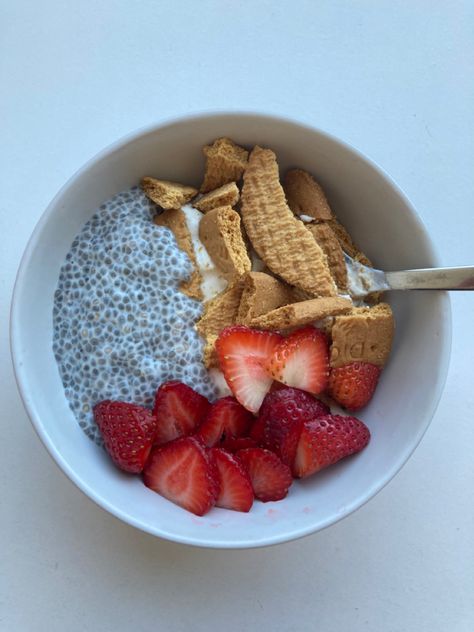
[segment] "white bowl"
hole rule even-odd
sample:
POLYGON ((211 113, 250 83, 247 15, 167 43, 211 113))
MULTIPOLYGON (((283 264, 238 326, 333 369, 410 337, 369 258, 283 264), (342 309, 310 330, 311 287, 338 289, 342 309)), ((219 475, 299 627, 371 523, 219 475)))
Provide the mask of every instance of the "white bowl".
POLYGON ((304 481, 294 483, 286 499, 277 503, 255 503, 249 515, 216 508, 200 519, 146 489, 139 477, 126 476, 113 467, 107 455, 83 434, 67 403, 52 349, 52 317, 53 297, 61 266, 73 240, 92 213, 104 200, 137 183, 143 174, 190 183, 199 184, 203 173, 202 145, 225 134, 241 144, 267 146, 276 151, 282 172, 290 166, 299 166, 317 175, 336 213, 377 266, 388 270, 439 265, 430 240, 414 209, 393 182, 381 170, 348 145, 316 129, 284 119, 258 114, 222 113, 187 117, 134 133, 101 152, 74 175, 51 202, 34 231, 21 262, 13 297, 11 324, 12 353, 19 390, 34 427, 53 458, 73 482, 99 505, 131 525, 166 539, 194 545, 222 548, 256 547, 288 541, 317 531, 345 517, 375 495, 402 467, 424 434, 436 409, 446 377, 450 355, 451 323, 449 299, 443 292, 398 292, 389 297, 396 317, 396 333, 393 351, 371 404, 359 415, 371 429, 372 439, 366 450, 304 481))

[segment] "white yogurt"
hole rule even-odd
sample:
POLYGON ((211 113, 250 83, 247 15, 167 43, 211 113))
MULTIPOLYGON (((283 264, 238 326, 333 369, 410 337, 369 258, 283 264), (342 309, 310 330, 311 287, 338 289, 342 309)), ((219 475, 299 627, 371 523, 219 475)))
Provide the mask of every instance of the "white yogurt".
POLYGON ((203 214, 189 204, 181 207, 185 215, 187 227, 190 233, 196 258, 196 264, 201 275, 201 288, 205 302, 206 301, 213 298, 227 287, 228 283, 224 276, 218 270, 209 255, 205 247, 199 238, 199 224, 203 216, 203 214))
POLYGON ((385 274, 381 271, 370 268, 354 260, 348 260, 351 258, 345 257, 348 282, 348 289, 349 293, 353 299, 361 298, 372 292, 389 290, 389 286, 385 278, 385 274))

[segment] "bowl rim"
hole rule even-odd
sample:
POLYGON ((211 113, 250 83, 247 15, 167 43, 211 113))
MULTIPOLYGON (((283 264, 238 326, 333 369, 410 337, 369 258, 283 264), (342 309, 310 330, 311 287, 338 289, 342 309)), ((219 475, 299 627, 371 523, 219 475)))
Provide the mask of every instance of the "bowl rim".
POLYGON ((349 143, 317 127, 311 122, 302 118, 296 119, 283 115, 256 110, 226 109, 208 109, 172 117, 136 129, 108 145, 93 156, 71 175, 48 204, 34 227, 21 258, 13 289, 10 310, 10 349, 15 379, 22 402, 35 431, 51 457, 62 471, 88 498, 120 520, 140 530, 167 540, 198 547, 221 549, 247 549, 274 545, 298 539, 323 530, 335 524, 360 508, 379 493, 396 475, 406 463, 416 449, 428 428, 437 409, 445 384, 449 368, 452 339, 452 314, 449 294, 444 292, 444 309, 442 345, 437 392, 433 394, 424 417, 424 422, 410 444, 402 450, 395 464, 387 471, 361 496, 345 507, 340 513, 313 526, 289 530, 282 534, 257 539, 253 541, 203 540, 198 537, 182 536, 148 526, 114 505, 88 485, 63 457, 48 433, 28 394, 26 371, 21 361, 21 333, 17 316, 20 309, 21 294, 32 254, 37 246, 42 229, 48 222, 58 201, 69 188, 93 166, 130 143, 142 137, 181 123, 197 121, 210 118, 227 118, 231 116, 245 119, 260 118, 280 124, 290 124, 314 132, 351 153, 358 159, 364 162, 397 193, 409 210, 414 221, 426 239, 429 254, 435 264, 439 266, 439 256, 424 223, 403 191, 383 168, 349 143))

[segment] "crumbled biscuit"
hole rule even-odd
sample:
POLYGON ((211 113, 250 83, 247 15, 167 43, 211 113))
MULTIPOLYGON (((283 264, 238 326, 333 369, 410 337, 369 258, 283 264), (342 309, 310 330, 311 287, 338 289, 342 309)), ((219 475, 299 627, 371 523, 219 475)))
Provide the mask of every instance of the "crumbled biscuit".
POLYGON ((241 276, 250 271, 251 264, 243 238, 241 228, 241 216, 229 206, 212 209, 202 217, 199 226, 199 237, 213 261, 226 278, 230 279, 241 276))
POLYGON ((209 335, 206 339, 203 351, 203 363, 207 369, 219 367, 219 361, 215 345, 217 339, 217 335, 209 335))
POLYGON ((359 361, 371 363, 380 366, 384 365, 390 353, 394 330, 394 323, 392 311, 389 305, 385 303, 381 303, 373 307, 356 307, 347 315, 336 317, 332 330, 332 343, 330 353, 330 365, 336 368, 352 362, 359 361))
POLYGON ((329 270, 327 259, 322 250, 300 220, 296 219, 287 204, 283 190, 279 181, 278 166, 273 151, 256 146, 251 153, 248 166, 245 171, 241 202, 241 213, 247 234, 256 252, 272 272, 282 278, 287 282, 308 292, 313 296, 333 296, 337 294, 337 290, 329 270))
MULTIPOLYGON (((336 236, 341 246, 342 250, 352 257, 355 261, 373 268, 371 260, 365 255, 353 241, 347 230, 345 228, 335 217, 334 219, 324 223, 324 225, 329 226, 336 236)), ((365 302, 371 305, 375 305, 380 302, 384 294, 383 292, 373 292, 365 297, 365 302)))
POLYGON ((312 322, 319 321, 329 316, 333 316, 350 312, 353 303, 347 299, 339 297, 321 297, 280 307, 267 313, 257 317, 251 321, 250 326, 261 329, 282 330, 305 325, 312 322))
POLYGON ((230 206, 232 207, 236 205, 239 199, 239 190, 235 182, 231 182, 220 187, 204 195, 192 205, 201 212, 206 213, 216 208, 223 206, 230 206))
POLYGON ((242 288, 240 283, 237 283, 206 303, 203 315, 196 325, 197 332, 204 338, 205 342, 203 353, 203 361, 206 368, 218 367, 219 365, 215 344, 219 333, 226 327, 235 324, 242 288))
POLYGON ((237 322, 247 326, 254 318, 288 304, 294 301, 293 291, 290 287, 271 276, 262 272, 250 272, 243 278, 243 289, 239 308, 237 316, 237 322))
POLYGON ((334 217, 322 188, 309 173, 301 169, 292 169, 287 172, 284 179, 283 186, 289 206, 295 215, 306 215, 318 220, 330 220, 334 217))
POLYGON ((206 167, 204 179, 200 189, 202 193, 212 191, 225 184, 238 181, 241 177, 247 165, 248 157, 248 151, 237 145, 231 140, 227 138, 218 138, 212 145, 203 147, 203 152, 206 158, 206 167))
POLYGON ((168 209, 154 217, 154 223, 160 226, 164 226, 170 229, 173 233, 179 248, 183 250, 189 257, 193 265, 194 269, 189 280, 181 283, 180 290, 189 297, 201 300, 203 297, 201 287, 201 276, 196 264, 196 259, 191 236, 186 221, 185 213, 180 209, 168 209))
POLYGON ((354 243, 348 232, 342 224, 334 217, 334 218, 327 222, 327 224, 332 230, 336 236, 344 252, 345 252, 355 260, 365 265, 372 266, 371 262, 368 258, 354 243))
POLYGON ((313 223, 307 225, 307 229, 311 232, 313 236, 327 257, 329 268, 339 290, 343 293, 347 292, 348 283, 347 270, 342 249, 338 239, 330 226, 324 223, 313 223))
POLYGON ((164 180, 160 180, 150 177, 143 177, 141 181, 141 186, 145 194, 155 203, 164 209, 170 209, 179 208, 196 196, 198 192, 195 188, 177 183, 164 180))
POLYGON ((222 330, 226 327, 235 324, 243 287, 242 281, 238 280, 214 298, 205 303, 203 315, 197 323, 196 328, 199 334, 205 339, 204 358, 205 365, 209 368, 215 360, 214 344, 217 337, 222 330))

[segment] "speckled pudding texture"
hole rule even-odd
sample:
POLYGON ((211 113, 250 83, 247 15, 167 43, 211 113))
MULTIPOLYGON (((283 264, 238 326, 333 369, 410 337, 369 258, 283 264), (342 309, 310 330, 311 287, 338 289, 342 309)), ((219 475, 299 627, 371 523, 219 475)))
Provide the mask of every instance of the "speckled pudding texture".
POLYGON ((166 380, 176 379, 184 382, 212 400, 216 397, 216 391, 202 362, 202 341, 193 326, 203 311, 201 303, 185 296, 177 287, 192 273, 192 265, 186 254, 179 249, 171 230, 153 224, 152 218, 158 208, 135 186, 117 195, 99 208, 74 240, 60 272, 58 286, 54 296, 53 323, 54 331, 53 348, 68 401, 82 429, 98 446, 103 444, 92 414, 93 405, 103 399, 130 401, 145 406, 152 406, 157 387, 166 380))

